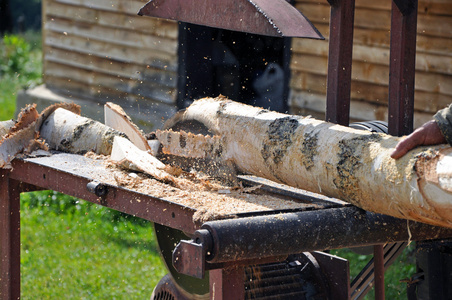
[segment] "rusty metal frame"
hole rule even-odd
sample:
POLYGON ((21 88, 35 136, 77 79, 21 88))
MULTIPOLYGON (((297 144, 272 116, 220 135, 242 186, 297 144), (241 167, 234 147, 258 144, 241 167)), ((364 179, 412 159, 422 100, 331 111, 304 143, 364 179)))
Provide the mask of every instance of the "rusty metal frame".
MULTIPOLYGON (((417 22, 417 0, 404 1, 400 0, 393 0, 392 4, 390 52, 390 67, 388 120, 389 134, 400 136, 411 133, 413 129, 414 101, 414 87, 417 22)), ((330 31, 330 41, 328 67, 326 121, 349 126, 351 76, 353 39, 354 4, 354 0, 328 0, 331 6, 330 31)), ((385 299, 383 246, 378 244, 374 247, 375 267, 375 299, 385 299)))
POLYGON ((354 14, 355 0, 327 0, 331 6, 330 23, 329 50, 328 63, 326 113, 326 121, 346 126, 349 126, 351 80, 352 58, 353 40, 354 14))
POLYGON ((0 268, 0 299, 20 299, 20 182, 10 178, 8 170, 0 169, 0 235, 1 239, 0 252, 1 261, 0 268))
POLYGON ((28 162, 25 160, 14 160, 11 165, 13 170, 9 175, 11 179, 30 184, 41 188, 53 190, 110 208, 160 224, 164 224, 173 228, 181 230, 188 233, 192 233, 201 226, 201 223, 194 223, 193 218, 194 210, 184 206, 123 188, 108 186, 108 193, 100 197, 89 191, 86 187, 91 181, 90 179, 35 163, 28 162))
POLYGON ((390 63, 389 94, 388 129, 390 135, 400 136, 408 134, 413 131, 415 69, 416 44, 418 1, 416 0, 404 1, 412 3, 413 8, 409 10, 404 10, 405 14, 399 9, 398 2, 404 2, 394 0, 392 3, 390 63))
POLYGON ((89 191, 86 187, 91 181, 86 178, 38 164, 16 159, 12 163, 12 169, 0 169, 0 235, 1 239, 0 252, 0 299, 20 299, 20 193, 36 190, 49 189, 86 200, 104 206, 154 222, 161 223, 191 233, 202 225, 193 221, 193 215, 195 211, 183 206, 146 195, 141 194, 125 189, 108 186, 108 193, 100 197, 89 191))

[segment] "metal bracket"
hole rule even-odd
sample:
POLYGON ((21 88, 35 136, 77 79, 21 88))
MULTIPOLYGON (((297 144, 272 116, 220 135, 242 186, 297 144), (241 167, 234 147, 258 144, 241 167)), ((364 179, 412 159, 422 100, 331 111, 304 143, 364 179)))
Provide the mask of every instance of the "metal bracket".
POLYGON ((87 183, 87 190, 92 193, 99 197, 101 197, 107 194, 108 192, 108 187, 105 185, 95 181, 94 181, 87 183))
POLYGON ((417 285, 425 279, 424 276, 424 272, 420 272, 415 274, 409 278, 406 278, 399 281, 401 282, 405 282, 407 285, 407 299, 410 300, 416 300, 418 299, 416 291, 417 291, 417 285))
POLYGON ((195 232, 195 237, 191 240, 181 240, 174 250, 172 258, 173 258, 173 265, 177 272, 197 278, 204 278, 206 267, 206 257, 210 254, 209 250, 212 244, 212 239, 209 231, 205 229, 202 229, 195 232))
MULTIPOLYGON (((350 298, 356 300, 363 299, 372 287, 372 283, 374 282, 375 278, 375 274, 374 257, 369 262, 364 268, 356 277, 353 281, 351 285, 351 294, 350 298)), ((383 249, 384 253, 384 271, 388 268, 403 251, 406 247, 407 243, 405 242, 399 242, 395 243, 386 244, 383 249)))

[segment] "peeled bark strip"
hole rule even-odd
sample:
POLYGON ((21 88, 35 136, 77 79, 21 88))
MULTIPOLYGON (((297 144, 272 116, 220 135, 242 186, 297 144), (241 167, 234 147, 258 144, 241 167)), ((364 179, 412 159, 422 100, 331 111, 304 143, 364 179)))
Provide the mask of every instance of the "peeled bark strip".
POLYGON ((113 140, 115 136, 125 136, 124 134, 109 127, 101 123, 85 117, 80 116, 62 108, 58 108, 48 116, 48 117, 42 124, 40 133, 42 138, 48 143, 50 148, 53 149, 67 152, 83 154, 89 151, 93 151, 97 154, 110 155, 113 144, 113 140))
POLYGON ((317 120, 307 117, 287 115, 241 104, 222 98, 205 98, 195 102, 176 118, 166 123, 167 129, 182 121, 195 120, 203 124, 222 139, 223 147, 221 157, 232 162, 241 172, 249 173, 299 188, 344 200, 366 210, 441 226, 452 227, 452 149, 447 145, 417 148, 398 160, 391 159, 390 153, 400 139, 388 135, 358 130, 317 120))
POLYGON ((34 104, 32 105, 28 105, 22 109, 18 117, 18 121, 13 124, 9 129, 7 134, 3 135, 0 141, 0 168, 5 167, 15 156, 26 148, 27 148, 31 141, 35 140, 37 134, 35 129, 36 125, 39 115, 36 109, 36 105, 34 104))
POLYGON ((36 104, 31 104, 33 105, 28 105, 24 108, 23 108, 19 114, 18 119, 14 126, 10 129, 9 134, 13 134, 13 133, 21 130, 27 127, 31 124, 38 120, 39 116, 39 114, 36 109, 36 104))

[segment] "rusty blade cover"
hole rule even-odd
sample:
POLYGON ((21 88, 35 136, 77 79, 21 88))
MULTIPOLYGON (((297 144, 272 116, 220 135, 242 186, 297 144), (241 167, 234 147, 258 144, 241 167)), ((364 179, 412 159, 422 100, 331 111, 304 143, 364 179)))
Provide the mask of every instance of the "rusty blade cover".
POLYGON ((151 0, 139 10, 138 15, 143 15, 174 20, 212 27, 257 34, 280 37, 300 37, 316 39, 324 39, 320 33, 306 17, 293 6, 284 0, 224 0, 220 1, 214 0, 151 0))

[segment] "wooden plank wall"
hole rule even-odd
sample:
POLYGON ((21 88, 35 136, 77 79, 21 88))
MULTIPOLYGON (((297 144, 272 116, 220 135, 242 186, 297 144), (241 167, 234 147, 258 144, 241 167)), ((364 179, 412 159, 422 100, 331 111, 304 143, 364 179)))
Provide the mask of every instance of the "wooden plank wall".
MULTIPOLYGON (((388 85, 389 75, 389 53, 391 6, 391 0, 356 0, 351 95, 352 99, 351 110, 351 117, 356 120, 387 120, 388 85)), ((432 116, 436 111, 452 102, 452 0, 419 0, 415 95, 415 123, 416 127, 432 116)), ((296 0, 296 7, 308 17, 326 38, 326 41, 319 41, 303 39, 294 39, 292 45, 293 55, 291 63, 292 74, 290 103, 294 112, 313 112, 313 114, 324 112, 326 99, 326 83, 330 8, 326 1, 321 0, 296 0)))
MULTIPOLYGON (((131 102, 146 103, 149 107, 156 103, 174 105, 177 91, 177 26, 174 22, 135 15, 147 0, 43 0, 44 79, 47 86, 72 95, 96 97, 100 102, 121 99, 131 102)), ((351 116, 353 120, 387 120, 387 112, 389 69, 390 14, 391 0, 356 0, 352 77, 352 95, 351 116)), ((452 102, 452 0, 419 0, 419 8, 416 71, 415 116, 415 127, 431 117, 434 112, 452 102)), ((326 41, 294 39, 292 45, 290 105, 293 113, 308 113, 321 118, 325 109, 329 24, 330 8, 326 0, 296 0, 296 7, 308 17, 326 38, 326 41)))
POLYGON ((133 102, 174 104, 176 97, 177 75, 177 26, 175 22, 146 17, 136 16, 137 11, 148 1, 142 0, 44 0, 43 13, 44 79, 47 87, 80 97, 93 97, 101 102, 122 99, 133 102))

